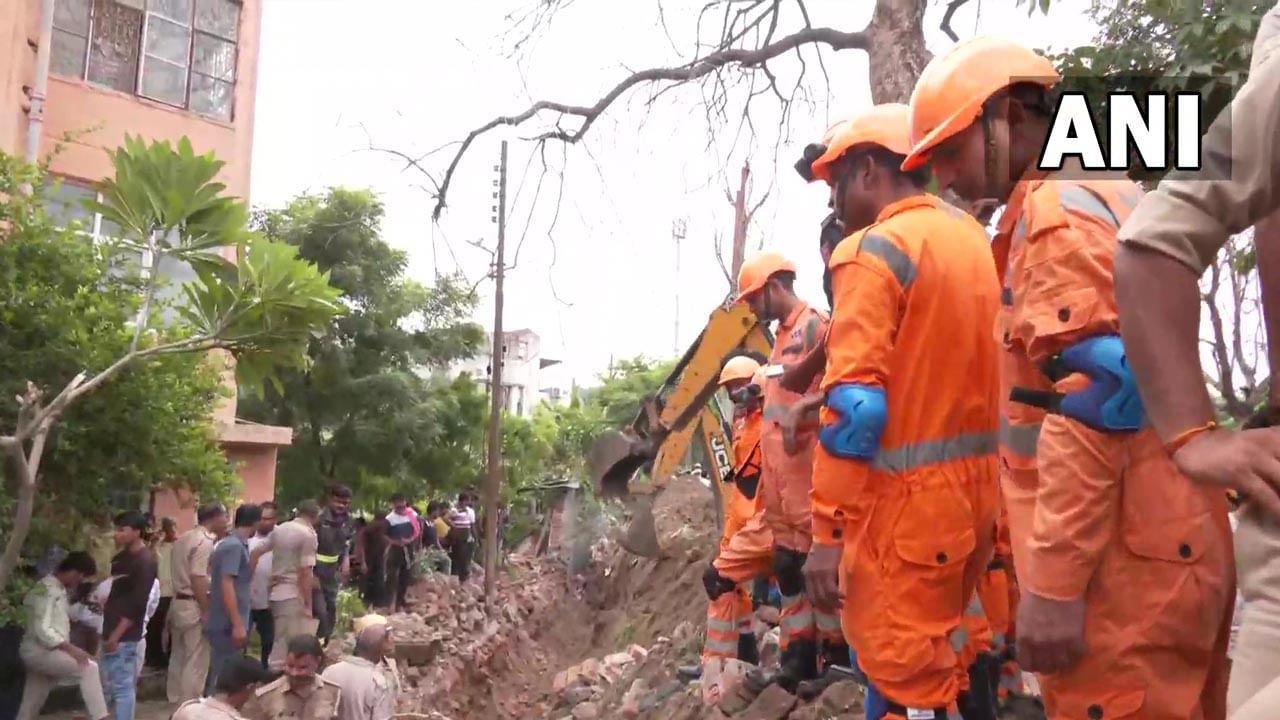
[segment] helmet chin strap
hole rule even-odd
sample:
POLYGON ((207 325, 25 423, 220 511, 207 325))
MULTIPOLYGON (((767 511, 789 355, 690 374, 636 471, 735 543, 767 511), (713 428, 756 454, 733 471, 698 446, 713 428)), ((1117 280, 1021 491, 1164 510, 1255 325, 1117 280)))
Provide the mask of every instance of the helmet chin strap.
POLYGON ((998 157, 996 143, 989 113, 984 109, 981 114, 980 119, 984 142, 984 181, 985 191, 983 197, 971 203, 968 212, 985 225, 998 207, 1004 203, 998 199, 998 189, 996 185, 996 178, 998 174, 998 157))

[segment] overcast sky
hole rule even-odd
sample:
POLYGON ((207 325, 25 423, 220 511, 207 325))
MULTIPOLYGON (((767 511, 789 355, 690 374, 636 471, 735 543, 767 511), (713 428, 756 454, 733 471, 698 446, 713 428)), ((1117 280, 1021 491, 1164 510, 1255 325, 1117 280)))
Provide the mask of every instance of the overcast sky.
MULTIPOLYGON (((458 269, 474 281, 485 273, 489 257, 468 243, 497 237, 490 210, 500 139, 510 139, 508 253, 517 266, 508 274, 505 328, 531 328, 542 337, 543 355, 565 363, 544 373, 542 385, 590 384, 614 357, 670 357, 690 343, 729 287, 714 256, 715 237, 731 238, 733 214, 724 189, 736 186, 744 158, 752 163, 752 201, 769 193, 749 232, 749 252, 762 244, 789 254, 800 266, 800 291, 823 306, 816 243, 818 224, 826 213, 826 187, 806 186, 791 167, 800 150, 833 123, 869 105, 866 55, 857 51, 823 52, 829 88, 810 49, 804 86, 811 100, 794 103, 788 123, 781 123, 780 102, 769 90, 752 100, 750 127, 740 122, 747 85, 733 93, 726 120, 708 124, 703 99, 711 88, 695 85, 673 91, 646 107, 653 88, 640 87, 611 107, 578 146, 547 145, 548 172, 534 201, 542 164, 525 138, 556 119, 552 114, 521 131, 496 132, 478 139, 461 162, 442 222, 433 226, 426 178, 393 157, 367 149, 371 144, 417 155, 451 142, 497 115, 518 113, 538 98, 589 106, 632 71, 690 58, 700 0, 665 0, 665 31, 654 0, 575 0, 531 43, 513 55, 512 47, 522 34, 507 14, 525 12, 539 0, 265 0, 255 133, 252 203, 277 206, 298 193, 339 185, 374 188, 386 204, 385 239, 410 253, 412 276, 424 282, 458 269), (677 257, 671 226, 684 219, 687 232, 677 257)), ((1062 48, 1087 42, 1093 33, 1083 0, 1058 0, 1047 17, 1016 7, 1014 0, 976 1, 963 7, 952 24, 959 35, 998 34, 1040 47, 1062 48)), ((851 31, 865 26, 874 3, 849 0, 808 0, 813 23, 851 31)), ((795 85, 801 63, 792 57, 769 64, 786 96, 795 85)), ((942 10, 940 2, 925 17, 930 50, 940 52, 951 43, 937 28, 942 10)), ((490 326, 492 284, 484 283, 476 320, 490 326)), ((438 180, 453 154, 449 147, 423 162, 438 180)), ((799 18, 787 17, 777 35, 795 32, 799 18)))

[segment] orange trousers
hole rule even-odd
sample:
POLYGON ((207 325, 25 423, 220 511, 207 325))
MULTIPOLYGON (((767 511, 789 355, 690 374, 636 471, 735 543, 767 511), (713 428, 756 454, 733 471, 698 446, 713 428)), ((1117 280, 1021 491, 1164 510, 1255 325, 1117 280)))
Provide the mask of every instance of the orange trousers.
POLYGON ((968 679, 961 655, 971 644, 965 627, 965 614, 975 596, 977 580, 989 561, 998 506, 998 489, 986 470, 964 461, 945 470, 888 478, 871 485, 872 498, 865 533, 846 546, 844 565, 846 599, 843 610, 844 631, 868 679, 886 699, 909 708, 952 707, 968 679))
MULTIPOLYGON (((1108 719, 1177 720, 1221 720, 1225 717, 1226 659, 1234 594, 1232 542, 1223 492, 1197 486, 1178 474, 1153 431, 1140 432, 1124 443, 1126 466, 1118 488, 1098 563, 1087 588, 1083 657, 1063 672, 1038 676, 1048 717, 1052 720, 1098 716, 1108 719)), ((1016 564, 1024 592, 1034 585, 1029 581, 1037 570, 1029 541, 1043 514, 1036 491, 1040 480, 1033 471, 1007 473, 1003 478, 1016 564)), ((1042 433, 1040 441, 1041 467, 1048 463, 1082 463, 1089 459, 1046 452, 1047 437, 1042 433)), ((1089 468, 1080 467, 1080 476, 1089 477, 1089 468)))
POLYGON ((753 633, 752 620, 753 612, 752 601, 746 585, 740 585, 732 591, 724 593, 708 603, 706 637, 702 654, 703 662, 712 658, 737 658, 739 649, 739 636, 753 633))

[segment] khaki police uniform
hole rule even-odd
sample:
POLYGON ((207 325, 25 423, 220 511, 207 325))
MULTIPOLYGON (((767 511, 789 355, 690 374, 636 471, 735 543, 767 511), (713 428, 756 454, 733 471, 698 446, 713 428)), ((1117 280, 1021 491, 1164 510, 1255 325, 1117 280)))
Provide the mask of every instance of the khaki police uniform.
POLYGON ((210 663, 210 651, 192 581, 193 576, 208 578, 210 557, 216 540, 213 534, 200 525, 183 534, 175 543, 169 559, 173 597, 166 618, 171 644, 166 690, 169 703, 179 703, 199 698, 204 690, 210 663))
MULTIPOLYGON (((1230 236, 1269 218, 1273 224, 1280 214, 1280 5, 1265 14, 1255 39, 1250 77, 1230 104, 1213 123, 1203 139, 1204 168, 1199 174, 1173 173, 1141 201, 1120 231, 1120 239, 1127 244, 1153 250, 1181 262, 1198 275, 1208 268, 1230 236)), ((1239 584, 1247 607, 1233 661, 1227 709, 1232 720, 1273 719, 1280 704, 1280 523, 1246 504, 1235 537, 1239 584)))
POLYGON ((259 688, 244 710, 247 720, 336 720, 341 699, 341 689, 335 684, 317 675, 311 685, 300 688, 294 687, 287 676, 283 676, 274 681, 259 688))
POLYGON ((198 700, 191 700, 184 702, 173 714, 169 720, 246 720, 237 709, 215 697, 208 697, 198 700))
POLYGON ((388 667, 382 664, 375 664, 364 658, 350 656, 324 670, 322 677, 340 687, 339 720, 391 720, 395 712, 395 705, 398 688, 388 673, 388 667))
POLYGON ((302 634, 314 635, 317 630, 317 622, 314 616, 307 613, 299 589, 299 571, 305 568, 314 569, 316 562, 317 535, 311 524, 303 518, 297 518, 276 527, 258 549, 264 552, 271 552, 271 573, 269 585, 269 601, 275 632, 274 644, 268 660, 270 669, 277 671, 283 669, 288 642, 292 637, 302 634))

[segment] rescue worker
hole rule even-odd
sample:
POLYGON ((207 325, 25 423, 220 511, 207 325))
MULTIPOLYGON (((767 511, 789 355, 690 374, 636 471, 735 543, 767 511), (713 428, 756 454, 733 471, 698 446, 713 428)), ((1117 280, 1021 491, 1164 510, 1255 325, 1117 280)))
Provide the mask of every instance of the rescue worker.
POLYGON ((1124 342, 1152 425, 1181 471, 1205 488, 1232 486, 1248 498, 1239 514, 1235 540, 1241 592, 1247 606, 1232 663, 1227 706, 1231 719, 1274 718, 1280 701, 1280 473, 1279 384, 1275 381, 1280 365, 1280 173, 1280 6, 1274 6, 1263 18, 1254 43, 1249 79, 1204 135, 1201 155, 1207 161, 1200 175, 1173 173, 1143 199, 1121 228, 1115 275, 1124 342), (1204 385, 1199 353, 1200 292, 1197 281, 1230 238, 1253 224, 1272 379, 1266 406, 1240 431, 1216 425, 1213 403, 1204 385))
POLYGON ((268 667, 276 672, 284 669, 287 643, 292 637, 315 634, 318 626, 315 609, 314 576, 318 543, 315 527, 321 515, 319 504, 313 500, 304 500, 298 504, 294 518, 277 526, 265 540, 257 545, 251 553, 251 564, 254 568, 264 555, 271 553, 271 571, 268 595, 275 635, 271 653, 268 657, 268 667))
POLYGON ((170 556, 173 595, 167 619, 171 647, 166 682, 166 692, 169 703, 181 703, 202 697, 210 664, 210 649, 205 630, 209 609, 209 563, 214 545, 228 531, 227 509, 219 503, 209 503, 197 509, 197 526, 180 536, 174 546, 170 556))
MULTIPOLYGON (((718 385, 727 391, 734 404, 734 422, 732 442, 734 457, 733 471, 721 486, 726 517, 718 554, 726 551, 734 536, 760 513, 759 486, 761 477, 760 440, 762 413, 760 364, 750 357, 739 355, 726 361, 719 377, 718 385)), ((748 587, 754 576, 735 581, 720 578, 713 561, 704 574, 708 599, 706 638, 702 654, 703 664, 713 658, 735 658, 755 665, 760 661, 752 622, 754 608, 748 587)), ((686 668, 680 674, 687 676, 693 674, 686 668)), ((757 567, 762 573, 767 575, 767 567, 757 567)))
POLYGON ((326 644, 332 633, 336 619, 338 588, 350 575, 350 546, 355 533, 354 522, 350 512, 351 490, 344 485, 334 484, 327 489, 327 504, 320 516, 316 529, 318 543, 314 573, 318 582, 313 589, 312 609, 318 622, 317 636, 326 644))
POLYGON ((939 184, 973 203, 974 215, 1006 203, 992 248, 1003 283, 1002 307, 994 334, 1001 346, 1001 450, 1002 481, 1021 596, 1018 612, 1018 661, 1038 674, 1049 718, 1222 718, 1225 686, 1222 681, 1232 588, 1229 533, 1224 494, 1197 487, 1174 467, 1157 433, 1145 425, 1119 338, 1111 272, 1119 228, 1142 194, 1137 185, 1120 175, 1085 175, 1075 161, 1052 176, 1036 167, 1048 134, 1053 106, 1047 91, 1060 80, 1049 61, 1014 42, 987 37, 962 42, 927 65, 911 97, 912 151, 902 166, 907 172, 930 162, 939 184))
MULTIPOLYGON (((765 380, 761 446, 764 483, 761 489, 765 520, 773 535, 773 569, 782 597, 780 645, 782 657, 780 670, 772 679, 760 673, 751 676, 756 687, 769 680, 794 693, 800 682, 818 677, 819 634, 837 640, 840 635, 839 615, 826 608, 816 612, 805 593, 802 570, 812 539, 809 494, 811 486, 813 448, 818 440, 813 428, 797 433, 795 453, 785 451, 781 422, 802 394, 788 391, 774 378, 765 380)), ((747 303, 762 323, 778 322, 770 365, 786 365, 806 356, 823 340, 827 326, 827 317, 807 304, 794 293, 796 265, 777 252, 766 251, 745 260, 738 275, 737 301, 747 303)), ((828 659, 843 663, 846 657, 828 659)))
POLYGON ((245 716, 251 720, 336 720, 341 699, 341 688, 317 674, 324 652, 319 639, 310 635, 298 635, 288 640, 284 666, 284 675, 272 682, 259 688, 245 708, 245 716))
POLYGON ((391 626, 383 618, 381 622, 365 622, 357 632, 353 654, 326 668, 320 677, 340 689, 338 720, 390 720, 394 715, 398 688, 386 674, 383 664, 384 659, 395 651, 391 626))
POLYGON ((806 584, 818 607, 840 607, 840 574, 844 575, 843 629, 869 682, 868 720, 943 720, 954 716, 967 679, 965 613, 974 601, 977 579, 989 561, 998 506, 995 396, 998 385, 996 354, 989 332, 999 306, 999 287, 985 234, 978 222, 926 192, 927 171, 898 169, 909 148, 907 107, 900 104, 879 105, 846 123, 814 165, 814 175, 830 179, 835 209, 844 228, 860 228, 837 246, 830 260, 834 305, 822 391, 820 443, 815 456, 812 500, 814 544, 805 569, 806 584))
POLYGON ((198 700, 190 700, 182 704, 172 715, 171 720, 246 720, 240 711, 249 701, 260 686, 273 680, 274 676, 257 662, 244 656, 229 658, 220 670, 212 695, 198 700))

